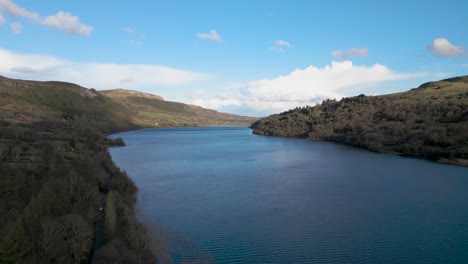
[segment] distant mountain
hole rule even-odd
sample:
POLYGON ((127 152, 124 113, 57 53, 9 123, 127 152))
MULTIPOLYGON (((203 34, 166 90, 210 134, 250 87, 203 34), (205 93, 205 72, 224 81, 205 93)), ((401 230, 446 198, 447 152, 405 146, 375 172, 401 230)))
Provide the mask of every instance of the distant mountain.
POLYGON ((190 105, 176 102, 166 101, 160 96, 145 93, 136 91, 120 89, 113 90, 101 91, 99 92, 111 99, 115 102, 123 106, 131 112, 132 118, 132 122, 138 125, 147 127, 172 126, 226 125, 251 125, 256 119, 254 118, 223 113, 193 105, 190 105))
POLYGON ((326 100, 315 106, 300 107, 283 113, 273 115, 255 122, 252 126, 254 134, 273 136, 299 137, 312 140, 331 141, 365 148, 373 151, 400 154, 468 166, 468 75, 423 84, 419 87, 406 92, 377 96, 369 96, 361 95, 340 100, 326 100))
POLYGON ((135 91, 120 89, 104 91, 97 91, 93 89, 88 89, 75 84, 63 82, 43 82, 12 79, 0 76, 0 118, 3 122, 16 123, 25 123, 46 122, 55 123, 59 122, 70 125, 86 127, 91 125, 101 131, 114 131, 142 127, 191 126, 218 125, 249 125, 256 119, 248 117, 227 114, 199 107, 175 102, 164 101, 162 97, 135 91))

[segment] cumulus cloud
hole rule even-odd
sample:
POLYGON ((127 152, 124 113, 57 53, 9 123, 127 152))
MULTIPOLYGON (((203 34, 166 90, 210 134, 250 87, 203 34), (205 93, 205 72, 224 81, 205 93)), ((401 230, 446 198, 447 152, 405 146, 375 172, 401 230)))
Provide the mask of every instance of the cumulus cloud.
POLYGON ((196 37, 200 39, 211 40, 218 42, 221 42, 222 40, 221 36, 219 34, 216 30, 212 29, 209 33, 200 33, 196 34, 196 37))
POLYGON ((434 40, 432 44, 428 45, 428 49, 431 50, 434 55, 440 57, 450 57, 461 56, 466 55, 464 48, 460 46, 456 46, 449 42, 448 39, 444 38, 438 38, 434 40))
POLYGON ((80 22, 78 17, 66 12, 59 11, 54 15, 48 16, 41 20, 41 24, 53 27, 71 34, 84 35, 90 35, 93 29, 92 27, 80 23, 80 22))
POLYGON ((83 62, 83 63, 74 62, 51 56, 43 55, 25 54, 15 53, 4 49, 0 49, 0 75, 5 75, 9 77, 40 80, 53 80, 71 82, 79 84, 86 87, 101 89, 108 89, 120 87, 125 83, 125 88, 144 90, 150 91, 150 89, 158 87, 178 86, 206 79, 210 77, 206 74, 157 65, 141 64, 120 64, 83 62))
POLYGON ((16 23, 12 23, 10 26, 11 29, 14 34, 21 34, 22 32, 22 24, 18 22, 14 22, 16 23))
POLYGON ((10 0, 0 0, 0 10, 10 15, 15 16, 22 17, 36 22, 36 21, 40 20, 40 17, 38 13, 31 12, 26 9, 20 7, 10 0))
POLYGON ((11 0, 0 0, 0 11, 5 13, 11 16, 20 17, 34 23, 38 23, 47 26, 52 27, 57 29, 71 34, 82 35, 90 35, 93 29, 91 26, 85 25, 80 23, 79 17, 73 15, 69 13, 61 11, 58 12, 54 15, 43 17, 38 13, 30 11, 17 5, 11 0))
POLYGON ((212 98, 197 98, 193 100, 193 104, 198 104, 203 106, 220 110, 224 107, 229 106, 234 106, 247 108, 267 114, 284 111, 297 106, 311 105, 328 98, 334 98, 339 99, 345 96, 358 94, 366 87, 388 81, 402 80, 423 77, 427 73, 397 73, 385 66, 380 64, 375 64, 371 66, 356 66, 350 61, 345 61, 341 62, 334 62, 322 68, 314 66, 310 66, 304 69, 297 69, 286 75, 268 79, 264 79, 248 82, 238 89, 238 93, 222 94, 212 98))
POLYGON ((368 48, 366 47, 363 47, 359 48, 353 48, 349 49, 346 51, 338 50, 332 51, 332 56, 338 58, 342 60, 345 60, 353 56, 356 57, 363 57, 368 56, 368 48))

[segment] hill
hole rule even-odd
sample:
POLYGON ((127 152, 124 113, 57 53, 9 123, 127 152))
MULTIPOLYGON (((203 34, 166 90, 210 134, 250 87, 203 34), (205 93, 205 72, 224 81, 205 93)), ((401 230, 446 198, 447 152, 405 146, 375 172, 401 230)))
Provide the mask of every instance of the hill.
POLYGON ((255 134, 271 136, 299 137, 312 140, 336 142, 368 149, 373 151, 393 153, 468 166, 468 76, 462 76, 434 82, 429 82, 407 92, 377 96, 369 96, 361 95, 340 100, 326 100, 315 106, 300 107, 283 113, 273 115, 255 122, 251 127, 255 134))
POLYGON ((0 107, 2 120, 14 123, 55 122, 67 123, 65 122, 73 119, 75 125, 81 122, 85 125, 94 126, 105 132, 141 127, 190 126, 221 125, 249 125, 256 119, 248 117, 227 114, 199 107, 175 102, 164 101, 162 97, 141 92, 121 89, 102 91, 97 91, 93 89, 88 89, 75 84, 63 82, 42 82, 11 79, 0 76, 0 107))
POLYGON ((144 127, 196 125, 219 125, 248 124, 253 118, 231 115, 180 103, 165 101, 159 96, 121 89, 101 92, 65 82, 41 82, 10 79, 0 76, 0 263, 153 263, 157 260, 167 258, 163 238, 150 236, 146 226, 138 222, 135 212, 136 187, 127 174, 116 167, 107 151, 107 147, 125 144, 121 139, 109 140, 107 133, 144 127))
POLYGON ((162 97, 150 94, 135 91, 120 89, 114 90, 100 91, 101 94, 111 99, 116 103, 125 107, 131 115, 133 123, 139 126, 148 127, 183 126, 229 125, 242 125, 247 126, 256 120, 254 118, 229 114, 219 112, 197 106, 175 102, 165 101, 162 97))
POLYGON ((47 123, 61 126, 65 128, 69 126, 95 127, 98 130, 104 133, 121 129, 128 129, 136 126, 131 123, 131 118, 130 114, 126 108, 116 103, 93 89, 87 89, 72 83, 58 82, 44 82, 19 80, 0 77, 0 120, 14 124, 43 124, 47 123))

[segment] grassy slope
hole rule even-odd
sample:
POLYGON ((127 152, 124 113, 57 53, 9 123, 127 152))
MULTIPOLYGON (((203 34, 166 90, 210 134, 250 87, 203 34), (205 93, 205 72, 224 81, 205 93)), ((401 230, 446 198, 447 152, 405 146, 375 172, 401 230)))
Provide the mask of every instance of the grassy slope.
POLYGON ((101 91, 102 94, 110 98, 115 102, 125 107, 132 115, 132 121, 136 124, 147 127, 182 126, 228 125, 250 125, 256 119, 248 117, 222 113, 212 110, 176 102, 164 101, 162 97, 144 93, 128 90, 119 89, 113 90, 101 91))
POLYGON ((345 98, 338 102, 333 100, 327 100, 316 106, 298 108, 262 119, 252 125, 255 134, 274 136, 302 137, 314 140, 321 140, 337 142, 369 149, 378 152, 387 152, 424 158, 468 166, 468 75, 435 82, 426 83, 417 88, 406 92, 379 96, 360 96, 345 98))
POLYGON ((130 120, 130 114, 126 108, 118 104, 96 91, 87 89, 71 83, 55 82, 41 82, 17 80, 0 77, 0 100, 1 120, 15 124, 24 123, 35 123, 46 122, 61 123, 62 125, 82 123, 86 123, 103 132, 115 131, 121 129, 134 127, 130 120))
POLYGON ((102 131, 113 131, 138 127, 192 126, 221 125, 249 125, 256 119, 252 118, 223 113, 191 105, 175 102, 165 101, 160 96, 122 89, 99 91, 84 88, 75 84, 60 82, 41 82, 9 79, 0 76, 0 119, 13 123, 74 120, 76 122, 82 121, 98 127, 102 131))

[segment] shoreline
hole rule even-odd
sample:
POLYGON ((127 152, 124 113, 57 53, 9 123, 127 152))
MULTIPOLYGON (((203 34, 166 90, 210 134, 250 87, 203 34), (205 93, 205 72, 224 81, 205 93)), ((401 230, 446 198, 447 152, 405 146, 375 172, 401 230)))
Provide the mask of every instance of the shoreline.
POLYGON ((414 158, 431 162, 447 165, 451 165, 464 167, 468 167, 468 159, 455 159, 453 160, 445 158, 440 158, 436 160, 426 158, 413 155, 410 155, 402 153, 387 151, 378 151, 367 148, 344 143, 340 142, 325 140, 315 140, 304 137, 284 136, 268 135, 257 133, 251 128, 253 134, 261 136, 272 137, 291 138, 302 139, 307 141, 316 142, 324 142, 337 144, 356 148, 376 153, 394 155, 402 157, 414 158))

